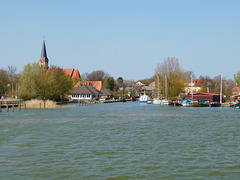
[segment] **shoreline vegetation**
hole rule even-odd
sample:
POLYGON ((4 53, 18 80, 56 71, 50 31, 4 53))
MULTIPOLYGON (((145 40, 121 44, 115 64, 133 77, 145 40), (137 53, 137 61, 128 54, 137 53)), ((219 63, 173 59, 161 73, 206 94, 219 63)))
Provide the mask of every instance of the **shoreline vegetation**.
POLYGON ((66 105, 58 105, 57 102, 51 100, 47 100, 43 101, 45 100, 31 99, 33 100, 24 101, 25 105, 26 103, 26 108, 37 109, 43 109, 43 108, 47 109, 62 108, 67 108, 72 107, 74 106, 66 105))

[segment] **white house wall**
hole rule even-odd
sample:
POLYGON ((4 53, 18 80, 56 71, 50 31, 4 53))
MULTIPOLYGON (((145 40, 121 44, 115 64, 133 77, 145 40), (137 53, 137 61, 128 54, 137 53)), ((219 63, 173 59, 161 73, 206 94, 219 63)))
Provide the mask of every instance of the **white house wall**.
POLYGON ((76 100, 92 100, 92 95, 71 95, 71 99, 76 100))

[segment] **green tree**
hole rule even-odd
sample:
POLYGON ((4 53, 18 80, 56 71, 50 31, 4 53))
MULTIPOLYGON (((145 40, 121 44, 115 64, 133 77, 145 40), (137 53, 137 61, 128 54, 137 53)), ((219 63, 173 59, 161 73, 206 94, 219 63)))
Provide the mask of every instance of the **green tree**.
POLYGON ((39 74, 39 64, 37 63, 31 63, 33 64, 28 64, 24 66, 22 73, 20 75, 20 88, 19 86, 20 94, 20 98, 25 99, 23 100, 27 100, 38 97, 37 96, 37 81, 39 74))
MULTIPOLYGON (((172 58, 166 58, 162 64, 158 64, 155 71, 155 79, 157 83, 157 74, 159 78, 160 87, 160 91, 162 96, 172 97, 176 97, 177 96, 184 91, 184 84, 186 79, 189 78, 189 72, 187 72, 184 70, 180 68, 179 62, 177 58, 172 57, 172 58), (167 92, 167 95, 165 95, 165 92, 167 92)), ((157 90, 158 85, 156 82, 156 92, 157 90)))
POLYGON ((10 80, 8 76, 7 71, 2 68, 1 70, 0 68, 0 94, 1 96, 6 94, 6 93, 8 89, 8 85, 10 82, 10 80))
POLYGON ((70 91, 72 89, 73 85, 72 79, 64 74, 63 70, 58 67, 53 66, 47 71, 41 71, 41 73, 39 73, 39 76, 37 82, 38 87, 37 90, 37 97, 41 99, 48 99, 58 101, 62 99, 66 93, 70 91))
POLYGON ((109 90, 114 91, 116 89, 116 85, 117 86, 115 81, 113 77, 107 77, 104 81, 104 87, 107 89, 111 89, 109 90))
POLYGON ((123 78, 122 77, 118 77, 117 82, 119 84, 123 84, 123 78))
POLYGON ((237 86, 240 87, 240 71, 238 71, 237 74, 234 74, 234 79, 236 83, 237 86))

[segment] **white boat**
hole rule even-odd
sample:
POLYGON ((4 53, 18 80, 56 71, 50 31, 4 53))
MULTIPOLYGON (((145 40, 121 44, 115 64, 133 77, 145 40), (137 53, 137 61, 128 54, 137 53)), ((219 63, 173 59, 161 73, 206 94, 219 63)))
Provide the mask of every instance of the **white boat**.
POLYGON ((184 99, 182 102, 182 106, 188 107, 192 107, 193 105, 192 101, 188 100, 189 99, 184 99))
POLYGON ((161 104, 164 105, 169 105, 169 101, 167 99, 163 99, 162 101, 161 99, 161 104))
POLYGON ((153 102, 151 103, 158 105, 160 105, 162 101, 159 99, 159 78, 157 73, 157 75, 158 89, 158 97, 153 99, 153 102))
POLYGON ((141 96, 140 97, 139 102, 142 103, 146 103, 147 104, 150 99, 148 95, 145 94, 145 91, 144 94, 141 96))
POLYGON ((155 104, 159 105, 163 102, 158 98, 154 98, 153 100, 153 104, 155 104))

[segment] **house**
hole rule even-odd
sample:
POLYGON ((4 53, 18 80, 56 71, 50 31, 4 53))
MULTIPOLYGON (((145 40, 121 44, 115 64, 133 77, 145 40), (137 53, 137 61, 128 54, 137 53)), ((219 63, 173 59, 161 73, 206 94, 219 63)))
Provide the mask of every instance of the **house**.
POLYGON ((74 87, 75 88, 81 85, 91 85, 99 91, 101 91, 102 87, 102 81, 84 81, 82 82, 80 81, 76 83, 74 87))
POLYGON ((202 83, 203 83, 203 80, 201 79, 188 79, 187 81, 186 79, 184 90, 186 95, 187 94, 192 93, 193 90, 193 93, 197 93, 200 92, 202 83))
POLYGON ((73 68, 74 69, 63 69, 63 72, 69 77, 73 79, 75 78, 76 79, 80 79, 80 75, 79 71, 73 68))
POLYGON ((233 96, 240 95, 240 87, 234 87, 232 90, 232 94, 233 96))
POLYGON ((91 85, 79 85, 79 86, 75 88, 69 93, 69 97, 73 100, 93 100, 102 96, 103 94, 103 93, 95 88, 91 85))
POLYGON ((192 100, 192 96, 193 98, 194 101, 201 100, 209 101, 210 103, 213 102, 220 102, 220 94, 206 93, 194 93, 193 95, 191 94, 186 95, 185 98, 189 100, 192 100))
POLYGON ((136 85, 143 86, 145 86, 145 83, 144 82, 139 80, 139 81, 136 82, 136 85))
POLYGON ((102 97, 105 98, 113 98, 114 96, 113 92, 111 90, 107 89, 103 89, 101 91, 102 93, 102 97))
POLYGON ((151 87, 155 87, 156 83, 156 81, 154 81, 148 85, 151 87))

